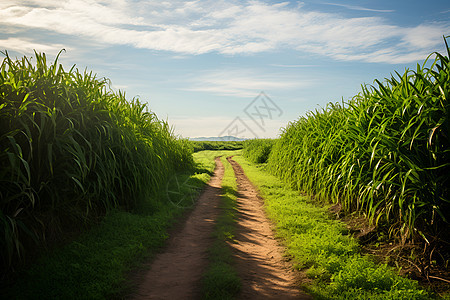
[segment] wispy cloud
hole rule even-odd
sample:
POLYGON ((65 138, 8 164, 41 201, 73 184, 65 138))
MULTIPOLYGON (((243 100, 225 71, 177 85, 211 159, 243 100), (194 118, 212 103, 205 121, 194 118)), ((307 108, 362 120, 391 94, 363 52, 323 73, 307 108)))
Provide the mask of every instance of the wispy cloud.
POLYGON ((227 96, 252 97, 263 90, 269 92, 277 90, 285 90, 309 87, 315 84, 315 81, 311 79, 302 78, 280 74, 262 74, 254 70, 223 70, 221 71, 215 71, 207 72, 199 76, 195 76, 195 79, 190 80, 190 87, 184 88, 182 90, 193 91, 207 92, 219 95, 227 96))
MULTIPOLYGON (((377 17, 347 18, 333 14, 306 10, 301 6, 295 8, 287 7, 286 3, 270 4, 258 1, 243 2, 202 0, 186 2, 181 1, 165 2, 116 0, 106 2, 97 0, 45 1, 32 0, 24 1, 5 1, 0 6, 0 26, 7 28, 30 28, 52 32, 69 36, 81 37, 106 45, 130 45, 134 47, 156 50, 169 51, 182 55, 195 55, 212 52, 228 55, 248 54, 286 49, 292 49, 331 57, 336 59, 396 63, 405 62, 409 59, 423 56, 442 43, 442 33, 450 31, 450 23, 421 24, 415 27, 405 27, 389 24, 385 19, 377 17), (390 53, 384 52, 388 45, 390 53)), ((384 12, 390 10, 376 10, 362 7, 328 3, 353 9, 384 12)), ((33 41, 31 37, 27 37, 29 46, 35 44, 42 50, 47 43, 33 41)), ((14 41, 9 39, 0 43, 0 48, 10 46, 14 41)))
POLYGON ((4 50, 15 51, 24 54, 32 52, 35 49, 40 49, 40 51, 56 53, 65 47, 61 44, 53 44, 41 43, 35 42, 29 39, 19 38, 8 38, 6 39, 0 39, 0 50, 4 50))
POLYGON ((337 6, 346 8, 351 10, 364 11, 377 12, 386 13, 390 13, 395 11, 393 10, 389 10, 375 9, 359 6, 342 4, 334 3, 324 3, 322 4, 337 6))
POLYGON ((309 68, 316 67, 319 65, 311 65, 295 64, 287 64, 289 65, 283 64, 270 64, 270 66, 284 68, 309 68))

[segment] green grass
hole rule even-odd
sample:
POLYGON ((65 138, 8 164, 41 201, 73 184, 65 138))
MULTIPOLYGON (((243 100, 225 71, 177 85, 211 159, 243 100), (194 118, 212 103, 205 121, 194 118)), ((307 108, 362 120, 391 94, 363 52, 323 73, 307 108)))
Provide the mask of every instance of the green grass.
POLYGON ((241 152, 238 150, 219 150, 221 151, 213 150, 202 150, 204 151, 197 152, 193 154, 194 160, 195 161, 197 170, 200 170, 211 175, 212 175, 215 168, 215 158, 219 156, 224 157, 237 154, 241 152))
POLYGON ((244 169, 247 176, 257 187, 265 201, 265 206, 269 216, 276 225, 276 234, 282 238, 287 249, 287 254, 292 257, 296 268, 306 271, 307 276, 313 280, 313 284, 305 287, 307 291, 319 299, 430 299, 430 295, 419 287, 417 282, 399 276, 396 270, 383 264, 377 264, 368 256, 360 255, 358 242, 348 234, 345 224, 337 220, 332 219, 326 206, 321 208, 309 198, 292 189, 275 176, 269 174, 265 165, 257 165, 250 163, 241 156, 233 157, 244 169))
POLYGON ((9 299, 107 299, 124 297, 131 291, 132 285, 128 276, 131 271, 140 268, 144 261, 151 259, 165 243, 168 237, 167 231, 181 216, 187 207, 191 206, 190 199, 187 194, 196 197, 201 189, 209 179, 214 169, 214 154, 209 152, 194 153, 196 165, 195 174, 178 173, 177 178, 181 182, 189 175, 189 184, 192 188, 183 190, 184 194, 177 195, 183 201, 187 202, 174 205, 166 199, 167 195, 164 187, 160 190, 157 197, 159 205, 149 208, 143 207, 139 211, 131 212, 116 210, 110 210, 100 224, 94 227, 63 247, 57 248, 43 256, 27 270, 23 270, 17 277, 15 285, 11 287, 2 286, 2 292, 9 299))
POLYGON ((233 169, 229 163, 225 158, 239 152, 232 152, 221 156, 221 160, 225 168, 225 172, 222 184, 223 194, 221 200, 221 213, 217 220, 215 227, 214 238, 214 243, 209 249, 209 265, 203 277, 202 282, 203 299, 234 299, 240 290, 241 282, 233 265, 233 258, 231 250, 227 243, 232 242, 234 238, 234 234, 236 218, 236 199, 237 187, 236 180, 233 169))
POLYGON ((166 230, 176 217, 180 216, 180 210, 168 205, 159 212, 151 216, 137 215, 121 211, 110 211, 99 226, 84 234, 68 245, 44 256, 29 270, 21 275, 19 281, 9 295, 10 299, 109 299, 126 292, 129 285, 126 280, 127 272, 155 254, 167 238, 166 230))

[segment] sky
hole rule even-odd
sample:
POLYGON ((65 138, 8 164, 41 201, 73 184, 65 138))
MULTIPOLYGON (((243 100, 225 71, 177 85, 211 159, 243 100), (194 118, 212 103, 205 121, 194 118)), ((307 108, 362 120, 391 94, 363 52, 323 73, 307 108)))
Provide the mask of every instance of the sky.
POLYGON ((450 0, 419 0, 272 1, 255 0, 249 1, 200 0, 196 1, 109 0, 0 0, 0 51, 7 51, 11 57, 33 56, 33 50, 46 53, 49 58, 54 58, 61 49, 65 49, 59 60, 68 71, 74 64, 81 72, 86 69, 111 80, 113 91, 124 91, 128 99, 138 98, 162 120, 167 121, 173 128, 174 134, 184 138, 234 135, 243 138, 276 138, 287 125, 310 111, 326 107, 327 103, 346 101, 361 92, 361 86, 374 84, 375 79, 382 81, 396 71, 402 73, 407 69, 414 69, 433 52, 446 53, 443 35, 450 35, 450 0))

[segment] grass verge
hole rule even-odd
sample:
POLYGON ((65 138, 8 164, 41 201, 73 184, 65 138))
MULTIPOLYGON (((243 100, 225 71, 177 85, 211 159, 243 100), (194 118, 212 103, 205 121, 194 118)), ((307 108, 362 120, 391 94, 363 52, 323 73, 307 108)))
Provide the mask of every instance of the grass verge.
POLYGON ((265 171, 265 165, 253 165, 240 155, 233 158, 243 167, 247 176, 258 189, 265 200, 265 206, 269 216, 276 225, 276 232, 284 241, 288 255, 292 256, 296 268, 306 271, 306 275, 313 280, 313 284, 303 287, 318 299, 429 299, 435 297, 426 291, 421 289, 415 281, 399 276, 396 270, 384 264, 377 264, 368 256, 360 255, 358 241, 348 234, 345 224, 337 220, 332 219, 327 207, 319 207, 308 198, 291 189, 277 178, 265 171))
POLYGON ((229 153, 226 155, 222 155, 221 160, 225 168, 225 172, 222 184, 223 195, 221 199, 221 213, 217 220, 214 233, 213 234, 215 239, 213 244, 209 250, 209 265, 203 276, 202 283, 203 295, 204 299, 234 299, 239 292, 241 287, 241 281, 233 265, 233 256, 230 248, 227 243, 233 241, 235 228, 237 205, 236 207, 237 191, 237 184, 233 169, 225 157, 233 154, 229 153))
MULTIPOLYGON (((157 208, 151 203, 148 208, 144 205, 135 213, 116 210, 110 211, 98 226, 84 233, 68 244, 42 256, 36 263, 27 270, 20 273, 15 284, 11 287, 2 287, 0 298, 5 299, 106 299, 123 298, 131 291, 132 283, 127 278, 130 271, 140 266, 144 261, 152 258, 165 243, 168 236, 168 229, 179 219, 190 204, 192 197, 196 197, 201 189, 209 179, 214 169, 214 161, 210 152, 193 154, 197 166, 195 174, 176 174, 176 179, 181 182, 189 178, 189 186, 182 189, 181 193, 171 195, 171 201, 167 201, 166 190, 160 191, 157 208), (174 199, 178 205, 173 205, 174 199)), ((154 199, 149 202, 154 204, 154 199)))

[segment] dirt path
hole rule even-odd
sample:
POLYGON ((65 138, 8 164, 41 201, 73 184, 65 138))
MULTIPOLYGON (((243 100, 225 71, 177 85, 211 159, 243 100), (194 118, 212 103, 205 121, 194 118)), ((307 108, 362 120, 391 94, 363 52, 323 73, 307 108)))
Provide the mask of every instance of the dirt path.
MULTIPOLYGON (((201 277, 208 264, 208 257, 207 250, 213 241, 212 233, 214 229, 215 221, 220 212, 219 205, 222 193, 221 184, 224 173, 224 168, 221 162, 217 157, 214 174, 205 190, 201 195, 194 210, 190 213, 183 228, 175 233, 170 239, 166 250, 157 256, 150 266, 150 270, 139 280, 141 283, 137 291, 131 298, 136 299, 162 299, 166 300, 189 299, 201 299, 200 284, 201 277)), ((312 297, 301 292, 298 287, 298 280, 295 274, 289 267, 282 255, 283 249, 274 238, 270 223, 265 214, 262 200, 258 198, 258 193, 245 175, 240 165, 230 158, 227 158, 234 170, 238 185, 238 203, 239 215, 236 227, 235 243, 230 243, 235 257, 235 265, 242 282, 242 289, 238 299, 312 299, 312 297)))
POLYGON ((216 158, 216 169, 213 176, 205 190, 201 195, 194 210, 190 214, 183 229, 174 235, 169 241, 168 247, 165 252, 158 255, 153 262, 150 269, 143 279, 142 283, 133 299, 162 299, 166 300, 189 299, 200 299, 200 280, 208 262, 207 250, 213 240, 212 234, 215 222, 219 212, 219 204, 221 193, 221 184, 224 172, 224 168, 220 160, 216 158))
POLYGON ((245 175, 241 166, 229 157, 228 160, 231 164, 234 170, 238 186, 238 204, 239 214, 236 231, 236 243, 230 244, 234 251, 236 267, 242 281, 242 290, 239 299, 312 299, 312 297, 300 291, 297 284, 298 280, 294 272, 289 267, 282 255, 283 249, 275 239, 271 228, 271 224, 265 214, 262 200, 258 198, 258 194, 254 187, 245 175))

